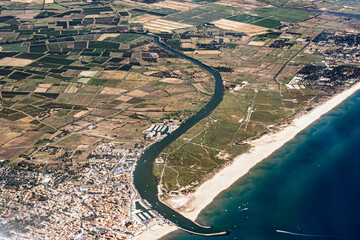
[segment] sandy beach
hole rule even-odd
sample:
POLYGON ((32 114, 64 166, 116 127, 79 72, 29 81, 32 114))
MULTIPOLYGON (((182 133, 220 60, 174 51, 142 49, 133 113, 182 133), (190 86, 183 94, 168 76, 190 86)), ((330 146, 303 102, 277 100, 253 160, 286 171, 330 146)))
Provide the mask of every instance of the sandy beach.
POLYGON ((155 226, 151 228, 148 229, 141 234, 140 235, 138 238, 138 239, 145 240, 152 240, 160 238, 166 235, 171 232, 176 231, 178 228, 176 226, 164 225, 162 226, 155 226))
MULTIPOLYGON (((265 135, 258 139, 248 142, 253 146, 248 152, 236 157, 231 165, 228 166, 216 173, 214 177, 205 182, 193 193, 186 196, 174 198, 174 208, 179 207, 179 202, 183 202, 184 204, 179 212, 190 219, 195 220, 201 211, 203 209, 212 202, 215 197, 224 190, 228 188, 236 181, 245 174, 258 163, 270 156, 274 152, 296 136, 300 132, 316 121, 323 115, 331 110, 360 89, 360 83, 357 83, 350 88, 342 92, 335 95, 306 114, 296 118, 289 124, 280 127, 279 131, 265 135)), ((175 230, 174 226, 173 228, 167 228, 161 231, 162 228, 157 229, 156 234, 154 239, 157 239, 167 234, 172 230, 175 230)))

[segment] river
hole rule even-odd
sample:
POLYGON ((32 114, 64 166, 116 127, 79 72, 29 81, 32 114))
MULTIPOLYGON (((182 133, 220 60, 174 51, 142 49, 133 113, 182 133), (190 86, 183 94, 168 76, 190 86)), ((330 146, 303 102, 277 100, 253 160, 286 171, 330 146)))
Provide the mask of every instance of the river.
POLYGON ((161 215, 183 229, 198 233, 207 234, 217 233, 226 230, 215 226, 214 228, 206 228, 199 226, 192 221, 186 218, 177 212, 162 203, 158 198, 157 182, 152 173, 153 163, 155 159, 166 147, 201 120, 208 116, 219 104, 223 98, 223 81, 220 74, 218 72, 204 64, 194 59, 180 53, 170 48, 161 42, 158 37, 152 36, 156 44, 163 49, 172 53, 195 64, 204 70, 212 74, 215 80, 215 84, 214 93, 210 101, 198 112, 183 123, 173 132, 161 140, 155 143, 145 150, 138 161, 134 173, 134 185, 141 197, 151 204, 152 209, 156 211, 161 215))
POLYGON ((330 11, 318 10, 308 10, 308 11, 324 14, 333 15, 343 17, 354 18, 360 20, 360 15, 356 14, 347 13, 337 12, 330 11))

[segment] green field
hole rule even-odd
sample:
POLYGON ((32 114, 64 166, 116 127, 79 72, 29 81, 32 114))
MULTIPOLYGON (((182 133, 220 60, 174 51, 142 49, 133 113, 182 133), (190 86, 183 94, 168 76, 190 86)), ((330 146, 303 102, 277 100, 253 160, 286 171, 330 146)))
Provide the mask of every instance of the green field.
POLYGON ((2 49, 4 49, 1 51, 9 51, 24 52, 28 52, 28 47, 26 46, 22 46, 22 44, 20 43, 18 44, 2 45, 2 49))
POLYGON ((43 57, 43 54, 31 53, 22 53, 16 56, 16 58, 30 59, 33 60, 40 58, 42 55, 43 57))
POLYGON ((28 51, 32 52, 36 52, 43 53, 47 51, 48 51, 46 44, 42 44, 40 45, 32 45, 30 46, 30 50, 28 51))
POLYGON ((66 65, 69 65, 74 62, 74 60, 66 59, 55 57, 53 57, 47 56, 37 61, 47 63, 66 65))
POLYGON ((245 14, 242 14, 234 16, 227 18, 234 21, 235 21, 247 23, 251 23, 263 19, 262 17, 255 16, 253 15, 245 14))
MULTIPOLYGON (((224 160, 219 159, 213 156, 218 155, 218 151, 212 149, 199 147, 200 146, 189 143, 186 143, 180 148, 175 152, 168 155, 167 158, 168 163, 165 168, 163 182, 168 190, 173 190, 177 189, 181 186, 185 186, 191 184, 205 174, 210 172, 214 169, 220 166, 224 163, 224 160)), ((155 167, 153 171, 156 176, 159 176, 161 173, 163 165, 155 167)), ((174 149, 178 147, 180 143, 178 140, 176 143, 169 146, 170 149, 174 149)))
POLYGON ((260 17, 264 18, 268 18, 276 20, 283 22, 292 23, 303 21, 316 14, 312 13, 303 10, 287 9, 273 7, 271 8, 261 8, 253 10, 253 14, 254 13, 260 17))
POLYGON ((88 83, 88 84, 97 86, 101 86, 105 84, 108 80, 106 79, 91 79, 88 83))
POLYGON ((264 27, 271 28, 277 27, 282 25, 280 21, 275 19, 267 18, 246 14, 243 14, 239 15, 228 18, 230 20, 247 23, 255 25, 264 27))
POLYGON ((144 37, 138 34, 120 34, 119 36, 115 37, 112 41, 121 43, 128 44, 133 42, 138 39, 144 37))
POLYGON ((89 41, 89 48, 94 48, 111 49, 119 49, 120 45, 119 43, 110 42, 104 41, 89 41))
POLYGON ((232 15, 231 12, 222 10, 220 9, 216 9, 209 7, 198 7, 200 8, 196 8, 169 16, 165 18, 165 19, 173 21, 180 22, 193 25, 199 25, 217 20, 228 17, 232 15))

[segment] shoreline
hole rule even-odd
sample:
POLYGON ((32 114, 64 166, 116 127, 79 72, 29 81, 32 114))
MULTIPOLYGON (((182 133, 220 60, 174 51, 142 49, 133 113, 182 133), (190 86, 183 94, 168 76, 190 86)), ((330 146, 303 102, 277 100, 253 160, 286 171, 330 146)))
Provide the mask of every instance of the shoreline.
MULTIPOLYGON (((333 109, 355 93, 360 89, 360 81, 349 88, 337 93, 326 100, 307 113, 293 119, 290 123, 279 126, 280 130, 265 135, 257 139, 248 142, 252 147, 249 151, 235 157, 232 163, 219 171, 210 179, 206 181, 201 185, 192 193, 186 196, 172 197, 165 202, 170 204, 172 199, 185 202, 187 203, 179 208, 169 205, 181 214, 190 219, 195 220, 203 209, 211 203, 217 195, 228 188, 233 184, 241 177, 248 173, 250 169, 268 157, 292 139, 299 133, 318 120, 323 115, 327 113, 333 109)), ((156 240, 178 229, 174 226, 166 231, 157 231, 158 235, 156 236, 156 240)))

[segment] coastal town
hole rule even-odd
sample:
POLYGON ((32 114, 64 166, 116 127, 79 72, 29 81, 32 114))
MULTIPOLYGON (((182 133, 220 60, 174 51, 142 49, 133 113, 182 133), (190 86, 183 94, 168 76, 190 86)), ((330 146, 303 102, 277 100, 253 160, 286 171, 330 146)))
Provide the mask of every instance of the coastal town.
MULTIPOLYGON (((180 130, 183 123, 200 111, 212 100, 216 87, 222 87, 221 102, 216 108, 179 137, 170 141, 148 170, 153 174, 160 200, 192 220, 215 196, 196 198, 198 189, 221 170, 238 162, 237 157, 257 149, 253 143, 277 131, 340 92, 355 87, 360 80, 360 23, 356 18, 313 11, 321 8, 312 1, 307 1, 299 8, 292 7, 291 0, 278 7, 275 1, 237 0, 201 1, 94 1, 62 1, 11 0, 0 3, 0 238, 11 239, 143 239, 161 236, 176 229, 176 225, 164 217, 145 199, 141 197, 134 184, 134 172, 144 151, 180 130), (219 74, 222 84, 216 84, 209 68, 219 74)), ((356 6, 351 5, 344 8, 347 12, 357 12, 356 6)), ((332 0, 326 6, 338 6, 332 0)), ((238 168, 245 169, 255 162, 238 168)))
POLYGON ((143 148, 139 147, 130 151, 126 149, 116 149, 110 144, 100 144, 91 154, 84 166, 83 170, 75 175, 65 174, 45 174, 3 167, 1 169, 1 188, 2 192, 1 203, 1 225, 2 233, 14 239, 61 239, 65 238, 94 239, 107 239, 111 238, 122 239, 136 239, 144 230, 155 225, 166 225, 171 223, 164 219, 157 213, 151 210, 145 201, 140 198, 132 183, 132 173, 143 148))

